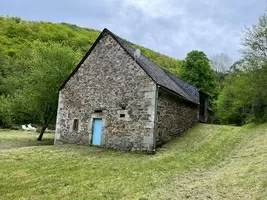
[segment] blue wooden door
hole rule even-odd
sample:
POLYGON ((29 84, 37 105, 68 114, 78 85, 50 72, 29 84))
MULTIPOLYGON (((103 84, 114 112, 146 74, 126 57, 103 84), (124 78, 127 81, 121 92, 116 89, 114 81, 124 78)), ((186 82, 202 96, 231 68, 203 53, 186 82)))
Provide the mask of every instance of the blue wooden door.
POLYGON ((101 145, 102 129, 102 119, 94 119, 93 122, 93 135, 92 144, 95 145, 101 145))

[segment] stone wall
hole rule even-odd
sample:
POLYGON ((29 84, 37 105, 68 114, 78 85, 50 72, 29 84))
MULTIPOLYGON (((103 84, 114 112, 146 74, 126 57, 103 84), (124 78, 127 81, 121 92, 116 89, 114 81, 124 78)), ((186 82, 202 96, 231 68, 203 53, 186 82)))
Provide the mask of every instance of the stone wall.
POLYGON ((198 112, 199 114, 198 105, 191 103, 189 103, 177 96, 163 90, 164 89, 159 89, 158 93, 157 112, 157 129, 156 127, 157 132, 156 136, 158 145, 161 145, 169 141, 174 137, 182 133, 195 125, 198 121, 198 112))
POLYGON ((103 125, 101 146, 109 148, 128 150, 139 150, 152 151, 154 148, 154 127, 155 105, 156 85, 153 81, 135 61, 116 42, 107 32, 98 43, 85 61, 74 75, 70 79, 60 93, 55 141, 55 144, 66 143, 87 144, 91 144, 92 132, 92 122, 93 118, 103 118, 103 125), (73 131, 73 125, 74 119, 79 119, 78 131, 73 131))

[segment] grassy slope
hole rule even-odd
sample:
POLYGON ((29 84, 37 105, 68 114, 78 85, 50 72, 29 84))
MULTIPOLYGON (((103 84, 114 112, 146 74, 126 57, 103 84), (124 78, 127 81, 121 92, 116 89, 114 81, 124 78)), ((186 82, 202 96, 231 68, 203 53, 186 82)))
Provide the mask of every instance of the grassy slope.
MULTIPOLYGON (((225 199, 267 199, 267 157, 267 149, 265 145, 267 141, 267 124, 256 126, 237 127, 208 125, 199 124, 192 130, 168 144, 155 155, 146 155, 115 151, 91 147, 71 145, 55 146, 37 146, 33 147, 11 148, 13 139, 15 146, 18 142, 17 138, 28 138, 30 145, 34 144, 30 138, 36 139, 32 134, 17 132, 0 132, 0 143, 10 142, 7 149, 5 145, 0 146, 0 184, 0 199, 105 199, 225 199)), ((26 145, 25 139, 19 146, 26 145)))

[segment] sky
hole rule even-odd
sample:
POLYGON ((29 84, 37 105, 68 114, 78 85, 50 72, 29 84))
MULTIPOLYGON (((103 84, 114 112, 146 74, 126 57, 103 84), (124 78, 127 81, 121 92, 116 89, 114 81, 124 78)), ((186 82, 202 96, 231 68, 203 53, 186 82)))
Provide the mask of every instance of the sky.
POLYGON ((203 51, 210 57, 216 54, 222 53, 226 53, 234 60, 238 60, 241 56, 239 52, 241 45, 242 30, 247 26, 257 23, 257 19, 264 11, 267 4, 267 0, 44 0, 0 0, 0 15, 18 16, 26 20, 36 20, 56 22, 65 22, 74 24, 85 27, 101 30, 107 28, 116 34, 132 42, 146 47, 175 58, 184 59, 187 53, 193 50, 199 50, 203 51))

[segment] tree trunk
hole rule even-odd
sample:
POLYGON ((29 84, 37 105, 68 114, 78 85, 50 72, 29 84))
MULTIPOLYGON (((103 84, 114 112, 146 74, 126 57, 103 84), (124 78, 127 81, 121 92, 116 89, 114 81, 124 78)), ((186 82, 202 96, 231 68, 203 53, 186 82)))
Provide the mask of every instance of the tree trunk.
POLYGON ((46 110, 44 116, 44 123, 41 129, 40 134, 37 140, 40 141, 41 141, 44 133, 46 129, 52 120, 53 118, 56 114, 57 108, 57 104, 55 104, 52 109, 53 110, 48 109, 49 106, 46 106, 46 110), (51 112, 52 110, 52 114, 51 112))
POLYGON ((46 123, 42 126, 38 139, 36 140, 41 141, 43 136, 43 135, 45 131, 48 126, 48 123, 46 123))

